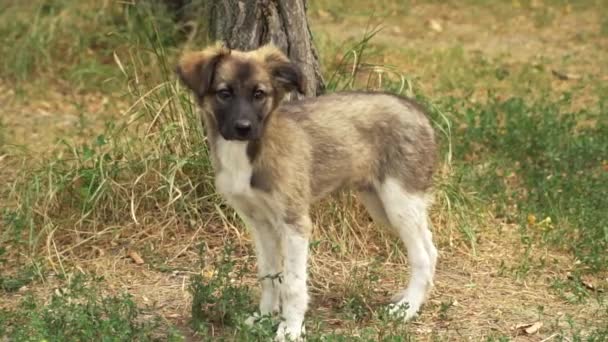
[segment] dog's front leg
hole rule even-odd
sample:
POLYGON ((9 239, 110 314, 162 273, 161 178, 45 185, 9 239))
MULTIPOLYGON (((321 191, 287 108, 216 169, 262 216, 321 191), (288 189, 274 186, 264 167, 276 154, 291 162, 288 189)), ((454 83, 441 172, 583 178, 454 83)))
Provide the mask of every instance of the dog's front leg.
POLYGON ((283 269, 282 280, 280 290, 282 305, 282 321, 278 328, 276 339, 278 341, 294 340, 295 341, 302 339, 304 317, 307 309, 309 297, 307 290, 307 265, 309 234, 310 234, 312 225, 308 213, 297 218, 282 223, 280 228, 282 245, 283 269))
MULTIPOLYGON (((279 290, 281 271, 280 236, 275 228, 268 221, 262 220, 255 220, 241 214, 240 216, 252 233, 258 264, 257 270, 258 278, 261 284, 261 294, 259 306, 259 315, 262 316, 272 314, 279 311, 279 290)), ((245 322, 250 325, 254 324, 259 317, 256 313, 245 322)))

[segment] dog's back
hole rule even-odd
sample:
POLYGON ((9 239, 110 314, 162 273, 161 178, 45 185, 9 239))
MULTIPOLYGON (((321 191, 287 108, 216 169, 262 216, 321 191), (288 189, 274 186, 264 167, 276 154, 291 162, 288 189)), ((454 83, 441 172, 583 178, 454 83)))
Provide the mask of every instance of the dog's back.
POLYGON ((293 146, 302 153, 307 150, 301 145, 310 146, 311 150, 310 158, 312 190, 312 196, 316 199, 344 185, 351 185, 358 189, 370 187, 374 182, 383 182, 386 177, 393 177, 398 179, 407 190, 415 192, 426 191, 430 186, 435 162, 436 150, 434 134, 427 117, 420 106, 412 100, 390 94, 362 92, 341 92, 282 104, 273 114, 278 126, 284 128, 271 130, 269 134, 279 133, 289 139, 307 139, 293 146))

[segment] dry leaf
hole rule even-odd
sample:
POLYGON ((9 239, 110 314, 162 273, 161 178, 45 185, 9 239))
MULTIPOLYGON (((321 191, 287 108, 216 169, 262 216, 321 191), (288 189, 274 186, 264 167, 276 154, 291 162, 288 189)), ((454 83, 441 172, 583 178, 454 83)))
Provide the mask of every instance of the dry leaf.
POLYGON ((216 273, 215 269, 214 269, 210 267, 207 267, 201 270, 201 275, 202 275, 204 279, 212 279, 216 273))
POLYGON ((595 279, 590 276, 586 275, 582 275, 581 280, 582 284, 589 290, 599 292, 604 292, 604 286, 601 281, 600 279, 595 279))
POLYGON ((561 80, 576 80, 581 78, 581 76, 580 75, 563 72, 553 69, 552 72, 552 74, 561 80))
POLYGON ((534 334, 538 332, 542 326, 543 325, 542 322, 536 322, 527 328, 525 328, 525 332, 528 334, 534 334))
POLYGON ((318 17, 322 19, 326 19, 331 17, 332 16, 330 12, 320 9, 317 12, 318 17))
POLYGON ((128 254, 128 255, 135 263, 136 264, 140 265, 144 263, 144 261, 138 253, 134 251, 130 251, 128 254))
POLYGON ((401 28, 398 26, 394 26, 391 28, 391 32, 397 34, 401 34, 402 32, 401 28))
POLYGON ((102 249, 98 247, 94 246, 92 247, 97 256, 97 257, 101 257, 105 256, 105 251, 102 249))
POLYGON ((583 279, 582 282, 582 283, 586 288, 590 290, 595 291, 596 289, 592 282, 588 281, 587 281, 583 279))
POLYGON ((517 324, 515 327, 516 331, 522 332, 528 335, 531 335, 536 333, 539 331, 543 324, 542 322, 536 322, 534 323, 517 324))
POLYGON ((430 19, 428 22, 430 28, 434 31, 438 32, 442 32, 443 30, 443 28, 441 24, 438 20, 434 19, 430 19))
POLYGON ((530 7, 533 8, 539 8, 543 7, 543 2, 540 0, 531 0, 530 3, 530 7))
POLYGON ((536 223, 536 219, 535 215, 531 214, 528 214, 527 219, 528 225, 532 226, 536 223))

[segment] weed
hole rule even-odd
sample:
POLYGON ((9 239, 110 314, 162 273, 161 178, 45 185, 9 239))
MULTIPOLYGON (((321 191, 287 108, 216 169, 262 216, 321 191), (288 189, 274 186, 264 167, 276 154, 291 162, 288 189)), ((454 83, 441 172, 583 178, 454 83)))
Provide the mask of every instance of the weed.
MULTIPOLYGON (((499 211, 510 212, 509 206, 516 203, 518 210, 515 217, 529 241, 538 237, 566 249, 571 249, 584 264, 595 270, 605 269, 608 261, 605 251, 608 245, 607 218, 603 209, 608 205, 607 199, 599 190, 608 180, 608 174, 602 171, 603 156, 608 155, 608 123, 601 119, 603 114, 584 111, 576 113, 561 113, 556 104, 538 103, 528 105, 520 98, 513 98, 504 101, 492 100, 488 104, 469 107, 461 114, 462 125, 466 127, 460 137, 455 151, 458 160, 479 158, 480 154, 485 154, 486 166, 482 169, 463 165, 474 177, 484 193, 500 206, 499 211), (526 218, 530 212, 537 217, 550 218, 554 223, 550 225, 526 227, 526 218), (597 124, 590 128, 579 128, 576 123, 583 118, 593 120, 597 124)), ((566 93, 563 101, 569 101, 566 93)))
POLYGON ((191 276, 189 290, 192 295, 191 316, 191 324, 194 330, 204 335, 208 335, 212 325, 231 327, 238 327, 253 311, 253 300, 248 288, 242 285, 244 270, 235 270, 235 263, 232 258, 233 248, 226 246, 220 258, 210 263, 206 262, 205 248, 201 244, 199 251, 202 274, 191 276))
POLYGON ((535 11, 534 18, 535 25, 540 28, 548 26, 552 24, 555 19, 555 14, 553 9, 545 6, 535 11))
POLYGON ((454 302, 451 300, 447 301, 442 301, 440 304, 439 311, 439 315, 440 319, 444 320, 448 320, 448 312, 450 308, 454 305, 454 302))
MULTIPOLYGON (((112 3, 81 2, 72 0, 60 0, 31 3, 10 2, 0 15, 0 32, 3 60, 0 66, 0 75, 6 78, 22 82, 50 74, 76 85, 90 89, 103 84, 105 89, 113 89, 120 84, 119 70, 114 65, 114 55, 128 52, 132 46, 141 46, 147 42, 140 37, 148 35, 162 35, 159 42, 167 46, 175 45, 175 38, 179 36, 170 16, 159 5, 141 4, 137 6, 112 3), (149 14, 155 20, 141 20, 141 13, 149 14)), ((147 57, 143 53, 140 57, 147 57)))
POLYGON ((81 275, 76 275, 66 288, 56 290, 48 304, 42 304, 31 295, 26 296, 17 310, 0 312, 0 323, 4 330, 0 330, 0 335, 7 337, 12 341, 32 341, 36 340, 63 341, 90 341, 94 340, 113 341, 127 341, 131 340, 150 341, 158 339, 174 341, 182 339, 173 329, 163 336, 159 336, 162 323, 157 317, 152 320, 142 320, 141 316, 142 310, 137 307, 128 294, 117 296, 103 296, 97 287, 102 280, 98 278, 89 279, 81 275))
MULTIPOLYGON (((0 290, 7 292, 13 292, 17 291, 34 280, 35 280, 37 274, 34 267, 32 265, 31 267, 21 268, 16 274, 12 276, 6 275, 0 275, 0 290)), ((5 259, 0 259, 0 265, 4 263, 3 260, 5 259)), ((4 252, 0 249, 0 258, 4 252)))
POLYGON ((608 17, 604 17, 601 22, 600 27, 600 34, 604 36, 608 36, 608 17))

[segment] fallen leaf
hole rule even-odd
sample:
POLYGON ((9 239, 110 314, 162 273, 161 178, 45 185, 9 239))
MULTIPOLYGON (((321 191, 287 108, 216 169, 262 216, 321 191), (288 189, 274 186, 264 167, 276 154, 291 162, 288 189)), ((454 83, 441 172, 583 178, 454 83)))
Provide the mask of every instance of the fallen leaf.
POLYGON ((128 255, 135 263, 136 264, 140 265, 144 263, 144 261, 139 254, 135 251, 130 251, 128 254, 128 255))
POLYGON ((212 268, 207 267, 207 268, 201 270, 201 275, 206 279, 212 279, 215 274, 216 273, 214 269, 212 268))
POLYGON ((538 332, 542 326, 543 325, 542 322, 536 322, 527 328, 525 328, 525 332, 528 334, 534 334, 538 332))
POLYGON ((582 284, 588 289, 594 291, 596 290, 596 288, 592 282, 582 279, 582 284))
POLYGON ((430 19, 428 22, 429 27, 434 31, 438 32, 442 32, 443 30, 443 28, 441 24, 438 20, 434 19, 430 19))
POLYGON ((527 219, 528 225, 532 226, 536 223, 536 219, 535 215, 531 214, 528 214, 527 219))
POLYGON ((605 286, 600 279, 596 279, 588 275, 585 275, 581 276, 581 283, 589 290, 601 293, 605 291, 605 286))
POLYGON ((331 17, 331 13, 322 9, 319 9, 317 12, 318 17, 322 19, 326 19, 331 17))
POLYGON ((552 70, 552 74, 561 80, 577 80, 581 78, 581 76, 576 74, 569 73, 563 72, 553 69, 552 70))
POLYGON ((535 323, 530 323, 518 324, 515 326, 515 330, 522 332, 528 335, 531 335, 536 333, 539 331, 543 324, 542 322, 533 322, 535 323))
POLYGON ((96 253, 98 257, 102 257, 105 256, 105 251, 102 249, 98 247, 94 246, 93 245, 93 249, 95 253, 96 253))
POLYGON ((543 7, 543 2, 540 0, 531 0, 530 3, 530 7, 533 8, 539 8, 543 7))
POLYGON ((402 32, 401 28, 398 26, 394 26, 391 28, 391 32, 397 34, 401 34, 402 32))

